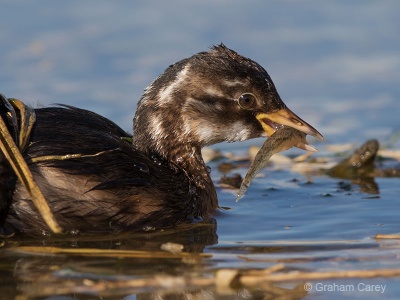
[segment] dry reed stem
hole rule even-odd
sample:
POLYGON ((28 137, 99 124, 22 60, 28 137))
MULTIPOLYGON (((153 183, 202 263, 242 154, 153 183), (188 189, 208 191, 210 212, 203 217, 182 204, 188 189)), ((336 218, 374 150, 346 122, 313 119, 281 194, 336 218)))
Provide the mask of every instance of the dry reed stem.
POLYGON ((400 239, 400 235, 396 234, 376 234, 375 239, 400 239))
POLYGON ((30 246, 19 246, 17 247, 13 247, 7 248, 7 251, 28 253, 32 254, 47 255, 51 255, 64 254, 80 256, 107 257, 124 257, 147 258, 175 258, 198 257, 207 258, 212 257, 212 255, 203 253, 194 254, 185 252, 178 253, 174 253, 163 251, 152 251, 130 250, 107 249, 85 248, 66 248, 52 247, 30 246))
POLYGON ((264 270, 260 270, 260 274, 258 275, 253 271, 251 275, 247 274, 239 275, 238 281, 241 285, 246 286, 255 286, 261 283, 272 282, 285 282, 294 281, 317 280, 335 279, 344 278, 364 278, 387 277, 396 277, 400 276, 400 269, 376 269, 374 270, 357 270, 335 271, 311 272, 297 271, 293 271, 285 273, 282 272, 278 273, 268 273, 266 274, 264 270))
POLYGON ((58 224, 53 215, 41 191, 35 182, 31 173, 21 153, 9 132, 4 120, 0 117, 0 148, 3 153, 12 167, 17 176, 27 190, 35 206, 51 230, 55 233, 61 233, 62 229, 58 224))

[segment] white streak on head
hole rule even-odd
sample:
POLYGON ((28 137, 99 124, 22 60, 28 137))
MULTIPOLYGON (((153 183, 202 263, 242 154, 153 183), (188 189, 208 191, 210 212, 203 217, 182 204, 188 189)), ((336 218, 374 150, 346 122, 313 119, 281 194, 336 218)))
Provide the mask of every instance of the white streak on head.
POLYGON ((173 82, 158 93, 158 99, 159 99, 158 103, 161 105, 170 101, 174 99, 174 98, 172 94, 179 86, 183 82, 187 80, 188 78, 188 71, 190 66, 186 65, 176 76, 174 81, 173 82))
POLYGON ((217 127, 213 124, 204 121, 202 122, 190 122, 191 129, 195 134, 203 146, 210 145, 224 141, 231 142, 248 140, 251 136, 251 132, 240 120, 232 124, 221 124, 221 126, 217 127))
POLYGON ((218 141, 213 141, 217 138, 216 133, 216 131, 213 125, 205 122, 201 122, 198 126, 194 128, 195 133, 200 142, 204 145, 208 145, 216 143, 218 141))
POLYGON ((204 87, 203 91, 207 96, 212 97, 219 98, 226 97, 225 93, 219 89, 214 88, 216 87, 209 86, 205 88, 204 87))
POLYGON ((151 115, 149 122, 150 120, 149 128, 150 126, 151 137, 156 140, 157 140, 164 136, 164 131, 161 117, 157 115, 151 115))
POLYGON ((225 108, 221 102, 218 102, 214 104, 214 106, 215 110, 220 111, 222 112, 225 108))
POLYGON ((240 86, 244 86, 248 84, 248 82, 244 80, 243 81, 239 80, 230 81, 226 80, 228 81, 224 81, 223 84, 228 87, 240 86))
POLYGON ((237 121, 232 124, 228 125, 229 129, 227 129, 226 139, 225 140, 229 142, 239 141, 243 141, 249 139, 251 134, 250 130, 246 127, 244 123, 240 121, 237 121))
POLYGON ((188 136, 192 133, 192 129, 190 120, 186 119, 183 120, 183 124, 182 128, 183 134, 184 136, 188 136))
POLYGON ((251 131, 242 121, 238 121, 231 123, 223 124, 218 116, 222 113, 224 113, 224 105, 210 105, 209 103, 205 103, 200 100, 192 98, 188 98, 182 111, 186 118, 183 118, 182 131, 185 136, 192 136, 204 146, 226 141, 230 142, 248 140, 251 136, 251 131))
POLYGON ((182 112, 189 114, 191 114, 191 112, 195 107, 196 111, 202 112, 201 113, 201 114, 209 116, 210 115, 214 115, 221 112, 224 108, 223 104, 220 102, 212 103, 212 104, 190 97, 188 98, 187 98, 185 103, 182 109, 182 112))

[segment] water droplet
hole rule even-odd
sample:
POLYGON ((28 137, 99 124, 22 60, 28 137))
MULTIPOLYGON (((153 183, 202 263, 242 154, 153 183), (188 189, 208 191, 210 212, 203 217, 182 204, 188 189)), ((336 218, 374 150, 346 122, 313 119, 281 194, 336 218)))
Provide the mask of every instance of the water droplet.
POLYGON ((147 165, 143 163, 134 163, 134 167, 138 168, 141 171, 147 173, 149 172, 149 169, 147 165))
POLYGON ((45 230, 41 230, 41 235, 44 236, 50 236, 51 235, 49 231, 45 230))
POLYGON ((161 163, 158 157, 157 157, 153 155, 150 157, 153 159, 154 163, 160 166, 161 164, 161 163))
POLYGON ((192 195, 196 194, 196 187, 194 186, 190 186, 189 189, 189 194, 192 195))
POLYGON ((156 230, 156 228, 152 226, 146 225, 142 227, 142 230, 145 231, 152 231, 156 230))
POLYGON ((200 163, 204 163, 203 158, 200 154, 196 154, 196 158, 200 163))

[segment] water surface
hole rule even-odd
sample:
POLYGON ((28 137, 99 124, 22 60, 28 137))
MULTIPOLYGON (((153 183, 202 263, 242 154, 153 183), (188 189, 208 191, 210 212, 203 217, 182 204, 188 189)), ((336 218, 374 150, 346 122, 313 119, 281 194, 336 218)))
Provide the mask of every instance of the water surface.
MULTIPOLYGON (((312 141, 321 151, 313 157, 338 161, 345 153, 327 148, 333 144, 347 144, 350 150, 371 138, 377 138, 383 147, 398 151, 400 144, 394 134, 400 130, 399 118, 400 42, 398 38, 400 2, 394 1, 266 1, 235 2, 185 1, 84 1, 55 2, 47 0, 36 2, 7 0, 2 3, 0 63, 0 92, 38 106, 59 102, 93 110, 113 120, 129 132, 134 111, 143 89, 170 64, 221 42, 262 64, 271 75, 284 101, 290 108, 320 131, 326 138, 325 142, 312 141)), ((115 286, 136 279, 151 279, 158 275, 210 278, 222 267, 245 270, 265 268, 283 262, 288 270, 325 271, 399 268, 399 241, 375 240, 376 233, 399 233, 399 178, 379 178, 365 184, 374 186, 374 192, 352 181, 328 177, 322 173, 297 173, 295 165, 282 166, 274 164, 262 170, 240 202, 235 202, 235 190, 218 187, 219 205, 229 208, 215 216, 215 221, 162 232, 115 236, 30 239, 8 238, 1 250, 0 287, 5 299, 114 299, 141 299, 197 297, 201 299, 262 299, 268 296, 295 299, 334 299, 338 297, 355 299, 396 298, 400 291, 398 278, 349 279, 312 281, 313 290, 305 291, 303 281, 221 291, 212 286, 191 285, 173 290, 155 285, 132 288, 115 286), (15 250, 15 246, 27 245, 72 248, 143 250, 151 254, 149 258, 127 257, 84 256, 67 254, 41 255, 15 250), (161 245, 167 241, 184 245, 184 251, 194 254, 189 258, 157 257, 161 245), (317 289, 319 283, 354 286, 355 290, 334 292, 317 289), (359 284, 386 285, 385 293, 361 290, 359 284), (112 284, 102 290, 95 284, 112 284)), ((262 138, 242 143, 214 145, 223 152, 233 152, 235 157, 245 155, 250 144, 263 144, 262 138)), ((216 166, 226 160, 211 162, 213 180, 218 185, 221 175, 216 166)), ((249 162, 245 161, 230 173, 245 175, 249 162)), ((398 166, 398 160, 384 160, 381 167, 398 166)), ((302 151, 292 150, 285 153, 291 157, 301 155, 302 151)))

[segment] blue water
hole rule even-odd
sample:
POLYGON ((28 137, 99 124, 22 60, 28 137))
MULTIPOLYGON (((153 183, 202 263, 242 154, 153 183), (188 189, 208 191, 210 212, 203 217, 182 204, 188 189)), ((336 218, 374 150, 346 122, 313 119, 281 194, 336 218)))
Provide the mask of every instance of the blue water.
MULTIPOLYGON (((334 158, 337 154, 325 149, 329 144, 351 144, 356 146, 373 137, 386 146, 391 136, 400 130, 400 38, 399 1, 241 1, 134 1, 52 1, 2 0, 1 4, 0 33, 0 92, 9 97, 18 98, 34 106, 64 103, 92 110, 113 120, 123 128, 130 131, 135 108, 144 88, 170 64, 221 42, 264 66, 270 74, 286 104, 325 136, 325 142, 311 140, 321 151, 316 156, 334 158)), ((372 239, 378 233, 396 233, 400 231, 399 212, 399 178, 376 178, 380 193, 377 197, 361 192, 358 184, 352 184, 350 192, 340 189, 339 180, 322 175, 307 176, 287 170, 276 171, 267 168, 262 171, 264 178, 256 178, 242 200, 235 204, 235 192, 218 188, 220 204, 230 208, 216 217, 218 241, 207 242, 204 251, 215 256, 208 262, 214 270, 222 267, 259 268, 283 259, 289 266, 317 270, 331 270, 400 267, 398 245, 372 239), (248 262, 237 258, 235 253, 243 253, 265 262, 248 262)), ((262 139, 241 143, 216 145, 215 148, 242 156, 252 144, 262 145, 262 139)), ((399 292, 398 279, 368 279, 368 282, 388 283, 384 298, 395 297, 399 292)), ((370 299, 380 296, 375 293, 339 293, 341 297, 370 299)), ((333 299, 339 294, 312 291, 306 299, 333 299)), ((218 163, 213 161, 213 180, 218 183, 221 174, 216 169, 218 163)), ((389 146, 396 151, 400 145, 397 139, 389 146)), ((14 271, 16 284, 25 279, 14 271)), ((247 169, 243 167, 232 171, 244 175, 247 169)), ((131 269, 122 269, 122 273, 135 274, 131 269)), ((334 282, 360 283, 353 279, 334 282)), ((12 262, 5 271, 10 273, 14 266, 12 262)))

